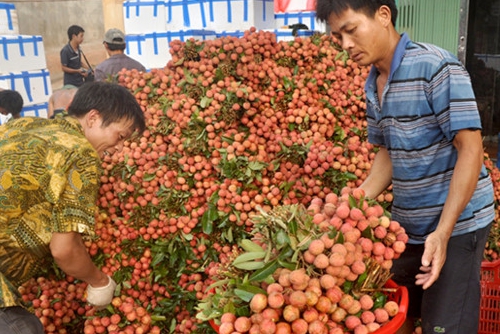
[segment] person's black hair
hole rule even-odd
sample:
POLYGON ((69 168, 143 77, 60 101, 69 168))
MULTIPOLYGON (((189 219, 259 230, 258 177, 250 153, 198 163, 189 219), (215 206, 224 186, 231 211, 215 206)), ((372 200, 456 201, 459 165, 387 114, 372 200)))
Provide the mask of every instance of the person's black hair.
POLYGON ((125 50, 126 46, 126 44, 113 44, 105 42, 110 51, 123 50, 125 50))
POLYGON ((360 11, 365 13, 369 17, 373 17, 378 9, 382 6, 388 6, 391 11, 391 22, 395 27, 398 11, 394 0, 317 0, 316 9, 316 19, 321 22, 327 22, 331 14, 338 15, 351 8, 354 11, 360 11))
POLYGON ((83 32, 85 32, 83 28, 81 26, 75 25, 71 25, 68 29, 67 31, 68 39, 71 41, 73 35, 78 35, 83 32))
POLYGON ((15 116, 19 115, 22 110, 23 104, 23 99, 20 93, 14 90, 2 90, 0 93, 0 107, 5 109, 9 113, 15 116))
POLYGON ((133 121, 132 128, 140 134, 145 130, 145 119, 143 110, 131 92, 124 87, 118 84, 106 82, 89 82, 79 87, 73 98, 67 110, 68 114, 76 117, 81 118, 93 109, 97 110, 102 118, 103 126, 107 126, 113 123, 122 121, 124 119, 133 121))

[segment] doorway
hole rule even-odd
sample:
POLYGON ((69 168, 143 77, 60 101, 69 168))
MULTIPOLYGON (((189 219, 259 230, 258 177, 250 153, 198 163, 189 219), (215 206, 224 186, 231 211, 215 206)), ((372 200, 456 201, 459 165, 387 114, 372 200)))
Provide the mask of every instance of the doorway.
POLYGON ((477 99, 478 108, 480 113, 483 127, 483 135, 495 139, 500 132, 500 0, 470 0, 467 38, 466 67, 470 74, 474 91, 477 99))

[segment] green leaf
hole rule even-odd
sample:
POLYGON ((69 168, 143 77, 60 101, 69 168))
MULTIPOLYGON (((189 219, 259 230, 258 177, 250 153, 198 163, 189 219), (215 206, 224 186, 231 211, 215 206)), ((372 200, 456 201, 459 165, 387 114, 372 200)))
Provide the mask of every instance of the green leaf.
POLYGON ((232 264, 235 265, 242 263, 264 258, 265 254, 265 252, 263 251, 258 251, 256 252, 248 252, 241 254, 233 260, 232 264))
POLYGON ((278 262, 279 266, 277 267, 281 267, 286 268, 290 270, 294 270, 297 269, 297 263, 293 263, 282 261, 278 259, 278 262))
MULTIPOLYGON (((214 205, 210 203, 209 202, 208 209, 203 215, 201 219, 202 226, 204 234, 211 234, 213 231, 213 223, 218 217, 218 211, 215 205, 214 205)), ((218 197, 214 200, 217 201, 218 197)))
POLYGON ((203 233, 207 234, 211 234, 213 231, 213 221, 209 219, 209 210, 207 210, 203 215, 201 219, 202 229, 203 229, 203 233))
POLYGON ((194 235, 193 237, 193 235, 189 233, 190 234, 187 234, 181 231, 182 235, 184 240, 189 241, 193 240, 194 235))
POLYGON ((338 232, 338 237, 336 241, 336 243, 340 243, 343 244, 345 239, 344 240, 344 235, 342 234, 344 233, 338 232))
POLYGON ((352 289, 354 285, 354 282, 350 281, 345 281, 343 285, 342 286, 343 291, 346 293, 350 293, 350 292, 352 289))
POLYGON ((357 203, 355 198, 353 197, 355 196, 349 195, 348 200, 348 201, 350 208, 353 208, 358 207, 358 203, 357 203))
POLYGON ((207 287, 208 292, 209 291, 218 287, 226 285, 229 283, 229 279, 224 279, 226 280, 220 280, 216 281, 207 287))
POLYGON ((278 269, 279 265, 278 260, 274 260, 265 264, 265 265, 250 276, 250 281, 259 282, 264 280, 269 276, 271 275, 278 269))
POLYGON ((250 252, 257 252, 262 251, 263 253, 264 249, 261 246, 250 240, 246 239, 242 239, 240 242, 240 245, 245 251, 250 252))
POLYGON ((293 81, 287 77, 283 77, 284 88, 288 90, 289 89, 294 87, 293 81))
POLYGON ((166 320, 166 317, 162 315, 151 314, 151 319, 153 322, 164 321, 166 320))
POLYGON ((187 69, 188 68, 184 68, 184 75, 186 79, 187 82, 192 85, 193 83, 194 85, 194 80, 190 73, 187 69))
POLYGON ((297 249, 293 254, 291 258, 291 261, 296 263, 298 260, 299 255, 303 252, 299 249, 297 249))
MULTIPOLYGON (((229 301, 224 307, 223 309, 223 313, 229 313, 236 314, 236 309, 233 302, 229 301)), ((173 333, 175 332, 170 332, 173 333)))
POLYGON ((252 161, 248 163, 248 168, 254 171, 259 171, 263 169, 267 166, 267 164, 262 162, 256 161, 252 161))
MULTIPOLYGON (((226 142, 230 144, 232 144, 234 141, 234 139, 230 137, 226 136, 221 136, 221 140, 224 142, 226 142)), ((222 150, 223 149, 219 150, 222 151, 222 150)))
POLYGON ((253 285, 249 284, 241 284, 237 285, 236 289, 238 289, 254 294, 261 293, 265 294, 266 292, 266 291, 258 286, 253 285))
POLYGON ((235 295, 239 297, 241 299, 246 302, 249 302, 252 298, 254 295, 255 294, 244 290, 239 289, 235 289, 234 291, 235 295))
POLYGON ((384 294, 380 292, 377 292, 375 295, 373 309, 380 308, 384 306, 386 302, 387 298, 388 297, 384 294))
POLYGON ((173 318, 171 324, 169 328, 169 333, 174 333, 176 328, 176 325, 177 323, 175 318, 173 318))
POLYGON ((288 226, 289 230, 289 232, 291 235, 295 235, 297 233, 298 229, 297 222, 296 220, 292 220, 289 224, 288 226))
POLYGON ((200 106, 203 108, 207 108, 211 103, 213 100, 213 98, 210 98, 205 96, 201 99, 200 104, 200 106))
POLYGON ((235 264, 233 264, 233 266, 239 269, 246 270, 253 270, 262 269, 260 268, 264 267, 264 262, 260 262, 252 261, 250 262, 246 262, 235 264))
POLYGON ((184 61, 184 57, 181 58, 176 62, 173 64, 176 66, 182 65, 184 61))
POLYGON ((360 275, 359 276, 357 280, 357 284, 359 285, 363 284, 363 283, 366 279, 368 275, 368 272, 366 271, 364 272, 360 275))
MULTIPOLYGON (((290 236, 285 231, 281 230, 279 230, 276 235, 276 242, 278 246, 281 246, 290 244, 290 236)), ((282 247, 277 247, 280 248, 282 247)))
POLYGON ((364 230, 362 231, 361 236, 369 239, 373 241, 375 241, 372 228, 369 226, 364 230))
POLYGON ((157 252, 159 253, 156 253, 151 263, 151 266, 154 267, 160 263, 163 262, 164 258, 165 258, 165 254, 161 252, 157 252))
POLYGON ((50 301, 50 305, 53 305, 57 302, 61 301, 61 298, 56 298, 50 301))
POLYGON ((150 181, 156 178, 156 175, 154 174, 146 174, 143 176, 143 180, 146 181, 150 181))

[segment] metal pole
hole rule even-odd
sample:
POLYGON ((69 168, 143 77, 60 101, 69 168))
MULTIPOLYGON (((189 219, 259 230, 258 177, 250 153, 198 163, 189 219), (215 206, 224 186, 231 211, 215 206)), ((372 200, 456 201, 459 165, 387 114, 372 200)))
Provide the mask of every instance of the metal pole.
POLYGON ((470 0, 460 0, 460 5, 459 28, 459 37, 457 55, 458 59, 465 65, 466 63, 467 37, 468 25, 470 0))

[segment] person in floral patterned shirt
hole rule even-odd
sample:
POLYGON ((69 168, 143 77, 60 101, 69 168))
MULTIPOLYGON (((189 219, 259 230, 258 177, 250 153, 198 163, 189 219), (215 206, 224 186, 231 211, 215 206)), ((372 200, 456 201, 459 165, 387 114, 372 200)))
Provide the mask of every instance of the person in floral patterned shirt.
POLYGON ((83 242, 82 235, 93 235, 102 159, 104 155, 114 153, 122 149, 124 142, 135 132, 142 133, 145 127, 143 111, 131 93, 122 86, 110 83, 97 82, 84 85, 78 90, 66 114, 59 115, 54 119, 27 117, 12 120, 0 127, 0 326, 2 334, 19 333, 44 333, 44 329, 37 317, 25 308, 17 288, 38 273, 39 269, 54 261, 66 274, 88 283, 87 302, 100 308, 110 303, 116 286, 114 280, 95 266, 83 242))

